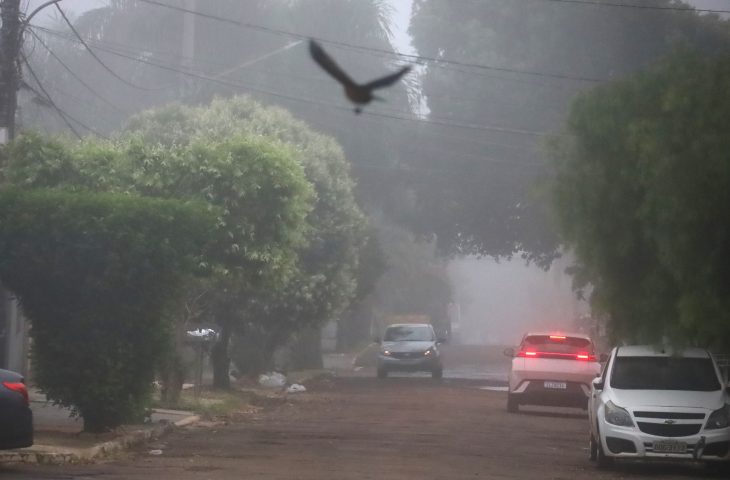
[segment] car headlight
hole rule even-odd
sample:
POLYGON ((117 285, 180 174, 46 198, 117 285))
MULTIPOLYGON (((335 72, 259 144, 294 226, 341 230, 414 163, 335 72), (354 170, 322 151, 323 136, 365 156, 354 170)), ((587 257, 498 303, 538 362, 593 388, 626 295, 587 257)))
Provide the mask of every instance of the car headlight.
POLYGON ((609 401, 605 405, 605 409, 604 413, 606 422, 618 426, 624 426, 629 427, 634 426, 633 422, 629 413, 626 409, 616 406, 613 402, 609 401))
POLYGON ((717 410, 711 413, 706 424, 705 428, 709 430, 712 429, 718 429, 727 428, 730 424, 730 405, 726 405, 722 408, 717 410))
POLYGON ((433 348, 429 348, 424 352, 424 356, 431 356, 435 354, 435 350, 434 352, 433 348))
POLYGON ((381 354, 384 356, 391 356, 391 352, 388 350, 382 350, 381 354))

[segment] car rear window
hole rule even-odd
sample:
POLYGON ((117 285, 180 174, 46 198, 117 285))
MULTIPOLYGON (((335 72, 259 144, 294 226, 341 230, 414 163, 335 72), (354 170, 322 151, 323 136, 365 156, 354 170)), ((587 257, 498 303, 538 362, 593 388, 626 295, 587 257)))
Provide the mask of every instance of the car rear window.
POLYGON ((534 335, 525 337, 523 341, 522 349, 536 351, 546 353, 573 354, 586 353, 590 355, 594 355, 593 347, 591 341, 585 338, 554 335, 534 335))
POLYGON ((388 327, 384 336, 384 341, 434 341, 434 334, 432 328, 425 326, 395 326, 393 327, 388 327))
POLYGON ((616 356, 610 380, 611 387, 619 389, 706 391, 715 391, 721 388, 712 361, 708 358, 658 357, 626 357, 616 356))

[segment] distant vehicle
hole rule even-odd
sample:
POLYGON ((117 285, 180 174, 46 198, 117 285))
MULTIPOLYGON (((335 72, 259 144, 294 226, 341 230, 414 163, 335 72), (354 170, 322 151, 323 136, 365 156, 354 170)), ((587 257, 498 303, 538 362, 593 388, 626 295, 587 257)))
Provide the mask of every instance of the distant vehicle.
POLYGON ((29 404, 28 393, 22 376, 11 371, 0 369, 0 449, 11 449, 27 447, 33 445, 33 423, 32 414, 29 404))
POLYGON ((678 353, 668 349, 658 351, 652 346, 624 346, 613 349, 601 377, 594 379, 589 409, 590 431, 590 458, 603 468, 615 458, 663 458, 697 460, 713 462, 730 460, 730 390, 723 383, 719 370, 712 356, 705 349, 687 349, 678 353))
POLYGON ((377 378, 386 378, 389 372, 396 371, 405 371, 409 372, 420 371, 431 372, 432 378, 441 378, 443 374, 443 368, 440 353, 438 346, 441 342, 437 337, 431 324, 424 323, 418 324, 392 324, 386 328, 381 342, 379 338, 375 339, 381 345, 377 363, 377 378))
POLYGON ((591 383, 600 373, 601 368, 594 344, 588 336, 582 334, 544 333, 527 333, 523 338, 517 352, 510 348, 505 350, 504 354, 513 358, 509 375, 509 382, 507 408, 509 412, 517 412, 520 405, 564 406, 586 408, 590 393, 591 383))

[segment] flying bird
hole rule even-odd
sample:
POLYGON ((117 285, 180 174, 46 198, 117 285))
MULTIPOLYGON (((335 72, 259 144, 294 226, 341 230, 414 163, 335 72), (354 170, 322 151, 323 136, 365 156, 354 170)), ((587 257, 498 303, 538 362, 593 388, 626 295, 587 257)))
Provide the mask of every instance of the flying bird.
POLYGON ((390 86, 411 70, 411 66, 405 66, 396 72, 374 80, 364 84, 359 84, 353 81, 325 51, 316 41, 310 39, 310 53, 315 62, 339 82, 343 86, 346 97, 355 104, 355 113, 361 113, 363 106, 369 103, 373 100, 384 100, 373 93, 374 90, 390 86))

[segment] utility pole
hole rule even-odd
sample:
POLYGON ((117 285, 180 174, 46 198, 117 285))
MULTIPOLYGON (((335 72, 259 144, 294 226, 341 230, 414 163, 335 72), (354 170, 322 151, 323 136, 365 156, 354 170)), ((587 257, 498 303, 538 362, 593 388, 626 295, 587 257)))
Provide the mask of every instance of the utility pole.
POLYGON ((4 144, 13 139, 15 135, 15 118, 17 106, 17 94, 19 83, 19 69, 18 62, 20 47, 20 0, 0 0, 0 17, 3 24, 0 28, 0 145, 4 144))

